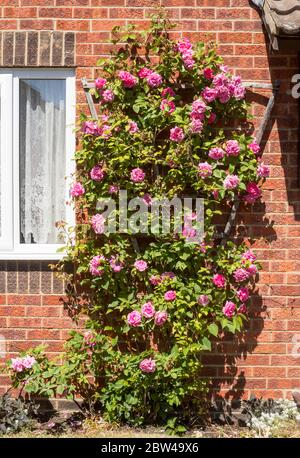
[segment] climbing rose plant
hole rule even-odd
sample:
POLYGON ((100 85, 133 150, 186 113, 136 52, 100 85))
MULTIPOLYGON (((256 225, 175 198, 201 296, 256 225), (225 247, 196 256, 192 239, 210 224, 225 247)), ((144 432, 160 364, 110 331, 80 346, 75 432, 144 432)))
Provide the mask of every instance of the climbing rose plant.
POLYGON ((57 268, 62 272, 69 263, 75 269, 68 276, 69 282, 66 305, 75 318, 83 314, 88 317, 83 332, 72 332, 67 343, 62 365, 47 358, 41 346, 9 362, 14 387, 22 385, 27 392, 50 396, 59 395, 82 399, 89 410, 99 407, 106 420, 139 425, 151 422, 168 422, 169 426, 181 425, 200 412, 208 389, 208 380, 202 377, 202 354, 211 350, 212 342, 225 333, 241 333, 247 317, 247 304, 255 283, 258 266, 255 255, 249 246, 237 239, 233 242, 218 236, 222 216, 239 200, 248 208, 261 197, 260 183, 268 176, 269 168, 260 161, 258 145, 243 127, 247 118, 245 91, 239 76, 232 76, 212 46, 201 43, 193 45, 185 37, 174 43, 168 33, 172 26, 164 17, 155 17, 149 31, 141 33, 131 27, 126 30, 114 29, 115 43, 123 43, 109 59, 101 60, 99 76, 92 91, 99 115, 97 122, 82 115, 81 145, 75 155, 77 169, 70 191, 78 216, 75 233, 63 227, 69 238, 66 257, 57 268), (127 190, 128 198, 141 197, 150 208, 154 198, 197 195, 205 199, 204 239, 201 243, 189 242, 185 239, 193 230, 192 225, 185 226, 181 234, 154 234, 144 237, 124 232, 104 234, 105 218, 96 208, 98 198, 117 197, 119 190, 127 190))

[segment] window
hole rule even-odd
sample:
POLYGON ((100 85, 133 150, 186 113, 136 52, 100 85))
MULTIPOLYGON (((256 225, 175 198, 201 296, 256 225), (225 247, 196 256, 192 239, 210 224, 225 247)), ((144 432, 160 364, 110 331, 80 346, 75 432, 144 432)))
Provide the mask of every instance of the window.
POLYGON ((55 221, 64 220, 72 224, 74 220, 73 209, 65 204, 69 197, 66 177, 72 173, 72 158, 75 146, 74 126, 75 118, 75 80, 73 70, 0 70, 0 259, 56 259, 60 257, 56 250, 65 242, 59 238, 59 232, 55 225, 55 221))

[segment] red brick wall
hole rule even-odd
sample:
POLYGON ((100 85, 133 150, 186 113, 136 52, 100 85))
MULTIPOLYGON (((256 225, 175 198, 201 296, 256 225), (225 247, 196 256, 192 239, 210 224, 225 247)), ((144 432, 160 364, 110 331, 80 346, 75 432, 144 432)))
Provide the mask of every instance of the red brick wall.
MULTIPOLYGON (((260 276, 259 290, 252 304, 250 321, 246 342, 225 342, 222 347, 216 348, 214 359, 207 357, 207 373, 213 376, 215 389, 234 397, 254 393, 258 396, 289 397, 293 389, 300 388, 300 360, 292 356, 293 339, 300 338, 300 207, 300 190, 297 184, 298 157, 297 152, 298 130, 297 103, 288 92, 291 88, 291 76, 299 71, 296 53, 269 55, 267 40, 262 31, 261 21, 258 12, 249 6, 248 0, 131 0, 0 0, 0 30, 10 31, 51 30, 76 33, 75 61, 78 84, 78 111, 86 109, 80 81, 81 77, 94 78, 96 73, 93 67, 99 55, 108 53, 111 46, 107 43, 112 26, 135 22, 142 29, 148 22, 147 17, 159 3, 166 7, 167 12, 178 24, 173 36, 186 36, 192 40, 215 40, 226 63, 246 80, 267 82, 282 79, 281 88, 266 137, 267 143, 264 150, 264 161, 271 165, 271 178, 265 183, 262 203, 255 206, 250 214, 241 212, 238 219, 248 228, 250 235, 267 236, 267 241, 260 241, 255 245, 264 269, 260 276)), ((7 340, 7 356, 11 356, 17 351, 41 342, 48 342, 51 355, 59 352, 71 324, 59 302, 60 295, 63 291, 63 285, 54 278, 44 262, 1 262, 0 269, 0 332, 7 340)), ((263 114, 270 92, 250 96, 256 121, 263 114)), ((2 391, 8 381, 1 375, 0 384, 2 391)))

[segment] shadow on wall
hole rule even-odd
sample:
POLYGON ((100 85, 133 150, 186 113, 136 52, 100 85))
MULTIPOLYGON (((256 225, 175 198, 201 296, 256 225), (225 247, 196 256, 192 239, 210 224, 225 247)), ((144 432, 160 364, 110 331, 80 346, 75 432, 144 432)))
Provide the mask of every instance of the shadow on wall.
MULTIPOLYGON (((229 403, 234 407, 239 406, 239 400, 266 389, 265 378, 256 379, 251 376, 251 365, 256 365, 255 357, 261 358, 260 365, 270 366, 269 354, 267 354, 263 364, 263 353, 255 355, 258 339, 264 328, 264 318, 270 318, 271 307, 287 307, 293 313, 293 307, 299 305, 299 300, 300 290, 298 284, 286 285, 271 277, 274 272, 273 261, 279 265, 278 272, 286 273, 286 267, 280 267, 280 263, 285 259, 292 262, 294 273, 300 270, 300 251, 299 247, 300 233, 300 201, 299 172, 300 167, 299 148, 299 100, 292 98, 292 75, 300 73, 299 56, 295 50, 286 50, 273 53, 270 49, 268 37, 265 33, 265 41, 267 60, 273 85, 277 79, 282 82, 261 144, 263 161, 271 167, 271 175, 264 185, 263 200, 247 210, 241 206, 237 217, 235 237, 261 238, 253 247, 258 249, 263 270, 260 276, 259 289, 254 292, 249 309, 249 321, 243 337, 227 335, 215 345, 214 355, 206 355, 203 360, 206 365, 207 376, 214 377, 211 386, 211 398, 215 403, 216 409, 224 412, 224 404, 229 403)), ((263 114, 271 95, 271 91, 252 89, 247 91, 247 100, 254 105, 254 123, 247 126, 247 130, 254 135, 258 120, 263 114)), ((278 355, 282 360, 283 366, 286 355, 278 355)), ((285 344, 291 342, 285 333, 285 344)), ((266 397, 270 394, 266 390, 266 397)), ((261 342, 265 341, 262 335, 261 342)), ((262 63, 265 57, 261 57, 262 63)))

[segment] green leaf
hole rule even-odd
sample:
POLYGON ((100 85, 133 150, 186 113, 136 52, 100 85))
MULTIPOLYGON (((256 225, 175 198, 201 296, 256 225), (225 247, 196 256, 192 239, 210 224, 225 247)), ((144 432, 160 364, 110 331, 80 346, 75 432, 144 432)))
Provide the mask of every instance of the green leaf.
POLYGON ((208 327, 209 332, 216 337, 218 334, 218 327, 215 323, 211 323, 208 327))

